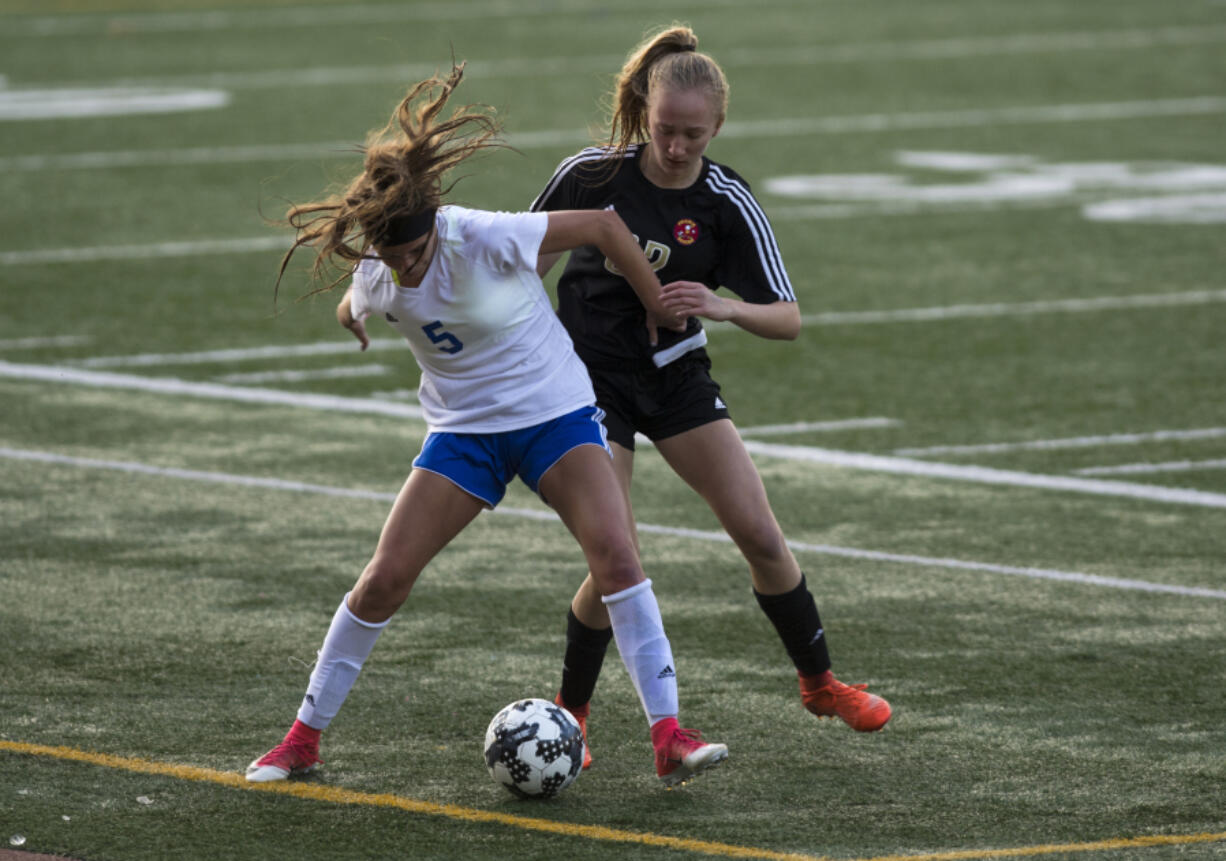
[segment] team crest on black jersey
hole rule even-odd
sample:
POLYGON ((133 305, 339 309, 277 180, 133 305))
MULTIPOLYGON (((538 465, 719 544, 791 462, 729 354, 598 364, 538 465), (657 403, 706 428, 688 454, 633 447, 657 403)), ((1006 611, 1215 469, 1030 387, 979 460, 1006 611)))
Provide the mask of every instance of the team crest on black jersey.
POLYGON ((699 233, 699 227, 697 223, 691 219, 683 218, 676 223, 673 232, 674 237, 680 244, 688 246, 693 244, 698 239, 699 233))

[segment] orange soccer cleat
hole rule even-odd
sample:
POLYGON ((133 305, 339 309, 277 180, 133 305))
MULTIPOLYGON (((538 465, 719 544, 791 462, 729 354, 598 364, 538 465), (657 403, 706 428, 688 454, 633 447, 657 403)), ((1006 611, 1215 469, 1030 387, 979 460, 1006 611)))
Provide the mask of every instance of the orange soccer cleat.
POLYGON ((846 685, 828 673, 818 676, 799 676, 802 701, 805 707, 820 718, 838 717, 855 730, 861 732, 872 732, 881 729, 890 719, 892 711, 888 702, 880 696, 866 692, 867 684, 846 685))
POLYGON ((586 723, 590 713, 590 702, 578 708, 572 707, 563 702, 560 691, 555 698, 554 702, 569 712, 575 719, 579 726, 583 736, 584 744, 583 769, 588 769, 592 763, 592 755, 588 744, 586 723))

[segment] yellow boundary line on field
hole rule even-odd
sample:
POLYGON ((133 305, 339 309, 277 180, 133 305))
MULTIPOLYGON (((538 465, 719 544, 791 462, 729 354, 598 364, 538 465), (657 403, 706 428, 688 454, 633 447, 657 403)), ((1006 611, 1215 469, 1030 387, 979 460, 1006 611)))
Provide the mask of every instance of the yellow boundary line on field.
MULTIPOLYGON (((391 794, 376 794, 299 781, 253 784, 237 773, 84 751, 72 748, 0 740, 0 751, 55 758, 133 772, 215 784, 243 790, 298 797, 321 802, 392 808, 475 823, 492 824, 607 842, 630 843, 716 856, 774 861, 832 861, 828 857, 778 852, 766 849, 572 823, 506 814, 455 805, 422 801, 391 794)), ((1061 844, 1046 844, 1024 847, 878 856, 854 861, 961 861, 1035 856, 1058 853, 1106 851, 1118 849, 1219 842, 1226 842, 1226 832, 1175 835, 1158 835, 1061 844)))

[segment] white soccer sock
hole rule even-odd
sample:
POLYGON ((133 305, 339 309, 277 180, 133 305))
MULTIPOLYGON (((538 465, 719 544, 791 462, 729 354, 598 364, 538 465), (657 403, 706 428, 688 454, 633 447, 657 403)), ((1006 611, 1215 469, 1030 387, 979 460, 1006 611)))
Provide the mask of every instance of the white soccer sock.
POLYGON ((650 724, 678 715, 678 695, 671 647, 664 630, 657 602, 649 579, 628 589, 602 598, 611 619, 613 632, 620 654, 642 703, 650 724))
POLYGON ((298 713, 298 720, 318 730, 326 729, 345 700, 374 644, 389 620, 379 623, 369 623, 358 618, 347 608, 348 593, 336 611, 312 671, 307 691, 298 713))

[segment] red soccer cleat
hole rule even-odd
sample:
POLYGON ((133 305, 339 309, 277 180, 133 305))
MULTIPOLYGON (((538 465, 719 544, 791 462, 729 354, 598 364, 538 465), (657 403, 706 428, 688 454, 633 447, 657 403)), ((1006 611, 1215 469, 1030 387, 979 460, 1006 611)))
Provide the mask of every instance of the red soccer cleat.
POLYGON ((246 779, 251 782, 266 782, 284 780, 293 775, 303 775, 311 772, 322 763, 318 756, 318 745, 292 739, 287 738, 263 756, 252 762, 246 769, 246 779))
POLYGON ((700 772, 715 766, 727 759, 728 751, 726 745, 705 743, 701 739, 701 734, 696 730, 680 728, 675 718, 667 718, 658 722, 651 728, 657 773, 662 782, 670 788, 687 782, 700 772))

